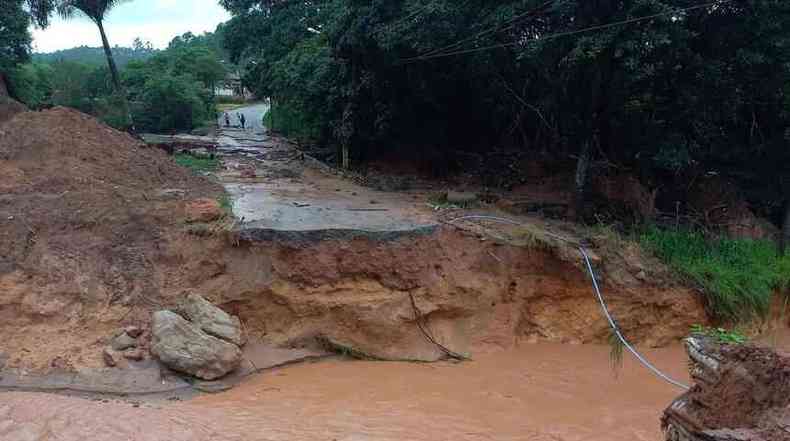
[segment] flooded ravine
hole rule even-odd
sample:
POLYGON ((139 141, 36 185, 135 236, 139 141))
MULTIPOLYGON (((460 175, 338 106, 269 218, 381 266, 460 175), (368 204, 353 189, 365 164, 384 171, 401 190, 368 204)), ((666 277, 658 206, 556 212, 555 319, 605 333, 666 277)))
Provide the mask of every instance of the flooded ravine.
MULTIPOLYGON (((331 360, 288 367, 255 376, 236 389, 216 395, 207 395, 183 402, 166 401, 139 405, 113 401, 106 403, 70 397, 27 393, 0 393, 0 439, 5 441, 30 440, 133 440, 138 441, 223 440, 546 440, 656 441, 661 439, 659 420, 661 412, 680 391, 656 378, 626 357, 623 368, 616 378, 610 363, 608 347, 549 344, 529 344, 510 351, 476 355, 474 361, 458 364, 446 363, 424 364, 331 360)), ((670 348, 644 351, 647 356, 669 374, 686 382, 686 354, 679 345, 670 348)))

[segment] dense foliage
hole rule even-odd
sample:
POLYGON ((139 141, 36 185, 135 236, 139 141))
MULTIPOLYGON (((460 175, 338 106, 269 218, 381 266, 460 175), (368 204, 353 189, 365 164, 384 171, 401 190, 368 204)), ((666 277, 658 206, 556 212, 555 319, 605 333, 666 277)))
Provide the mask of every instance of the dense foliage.
POLYGON ((217 52, 214 34, 199 36, 187 33, 172 40, 168 48, 143 62, 137 61, 128 63, 123 75, 123 80, 133 104, 132 109, 135 120, 142 131, 163 132, 174 130, 189 130, 214 118, 214 97, 213 92, 215 83, 226 76, 226 68, 220 58, 221 54, 217 52))
MULTIPOLYGON (((96 47, 82 46, 48 53, 33 53, 32 60, 36 62, 46 63, 50 63, 58 61, 70 61, 93 65, 106 65, 106 56, 102 47, 96 47)), ((130 47, 113 46, 112 50, 115 60, 120 69, 131 61, 144 61, 158 52, 149 45, 141 41, 137 45, 130 47)))
POLYGON ((500 147, 519 148, 535 157, 576 158, 580 194, 592 167, 599 164, 630 169, 651 187, 687 172, 724 174, 737 180, 751 194, 751 202, 778 221, 788 185, 790 102, 790 2, 778 0, 373 0, 312 0, 308 1, 222 0, 235 17, 225 25, 226 45, 233 60, 245 66, 246 80, 258 95, 273 98, 275 126, 285 126, 289 132, 350 149, 352 163, 386 152, 453 150, 487 151, 500 147))
POLYGON ((0 77, 6 76, 20 64, 29 60, 31 48, 31 37, 29 31, 30 26, 46 27, 49 22, 49 17, 55 6, 55 0, 0 0, 0 77))
POLYGON ((26 61, 29 57, 31 39, 28 32, 29 20, 29 16, 23 9, 23 0, 0 0, 0 10, 2 10, 2 14, 0 14, 0 73, 5 72, 20 63, 26 61))
MULTIPOLYGON (((119 73, 125 95, 131 104, 131 111, 138 130, 152 132, 165 132, 192 129, 214 119, 214 104, 213 89, 216 82, 225 77, 227 67, 220 60, 221 50, 213 33, 197 36, 188 33, 174 38, 166 50, 154 51, 147 44, 140 42, 137 48, 123 48, 120 53, 152 53, 142 59, 128 61, 119 73)), ((56 106, 68 106, 96 116, 116 127, 125 127, 126 121, 121 100, 112 84, 112 77, 106 63, 87 63, 56 59, 52 62, 33 62, 20 65, 9 74, 17 98, 33 108, 56 106)))

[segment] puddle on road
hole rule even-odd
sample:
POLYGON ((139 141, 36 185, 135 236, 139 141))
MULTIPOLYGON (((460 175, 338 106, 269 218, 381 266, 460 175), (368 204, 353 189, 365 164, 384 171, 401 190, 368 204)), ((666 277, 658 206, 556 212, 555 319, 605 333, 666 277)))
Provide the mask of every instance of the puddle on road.
MULTIPOLYGON (((0 395, 0 440, 109 440, 132 439, 137 441, 294 440, 350 441, 367 440, 443 440, 660 441, 659 414, 680 391, 656 379, 629 359, 617 379, 613 375, 606 346, 525 345, 516 350, 477 356, 476 361, 460 364, 416 364, 333 360, 301 365, 261 374, 230 392, 196 398, 190 402, 149 404, 135 407, 128 403, 88 401, 76 398, 38 394, 16 393, 0 395)), ((687 380, 686 358, 681 346, 646 352, 650 359, 675 378, 687 380)))

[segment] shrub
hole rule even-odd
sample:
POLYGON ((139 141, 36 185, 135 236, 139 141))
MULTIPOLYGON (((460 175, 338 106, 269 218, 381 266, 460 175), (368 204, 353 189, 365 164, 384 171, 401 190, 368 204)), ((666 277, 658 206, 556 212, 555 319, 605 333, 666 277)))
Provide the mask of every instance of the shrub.
POLYGON ((213 171, 219 166, 219 160, 212 156, 193 155, 193 154, 180 153, 175 155, 175 160, 177 164, 183 167, 189 168, 196 172, 208 172, 213 171))
POLYGON ((213 112, 208 111, 213 105, 210 97, 204 96, 205 90, 201 84, 188 75, 178 76, 165 73, 150 78, 146 81, 144 89, 133 109, 134 119, 140 129, 159 133, 173 130, 188 131, 213 117, 213 112))

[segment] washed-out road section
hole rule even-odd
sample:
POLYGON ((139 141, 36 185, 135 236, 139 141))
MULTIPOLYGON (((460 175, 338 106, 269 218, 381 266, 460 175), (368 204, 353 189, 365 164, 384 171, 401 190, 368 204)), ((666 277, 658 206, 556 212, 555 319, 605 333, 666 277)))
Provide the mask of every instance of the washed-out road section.
POLYGON ((239 222, 238 227, 242 238, 250 240, 295 239, 320 240, 330 238, 351 238, 357 236, 385 239, 414 234, 428 234, 437 227, 429 213, 407 195, 374 191, 333 175, 330 171, 303 154, 292 144, 280 138, 269 136, 261 123, 269 106, 262 104, 229 111, 232 127, 224 127, 224 117, 220 114, 218 135, 216 139, 217 150, 225 166, 217 175, 233 201, 233 211, 239 222), (236 114, 245 114, 247 128, 238 127, 236 114))

